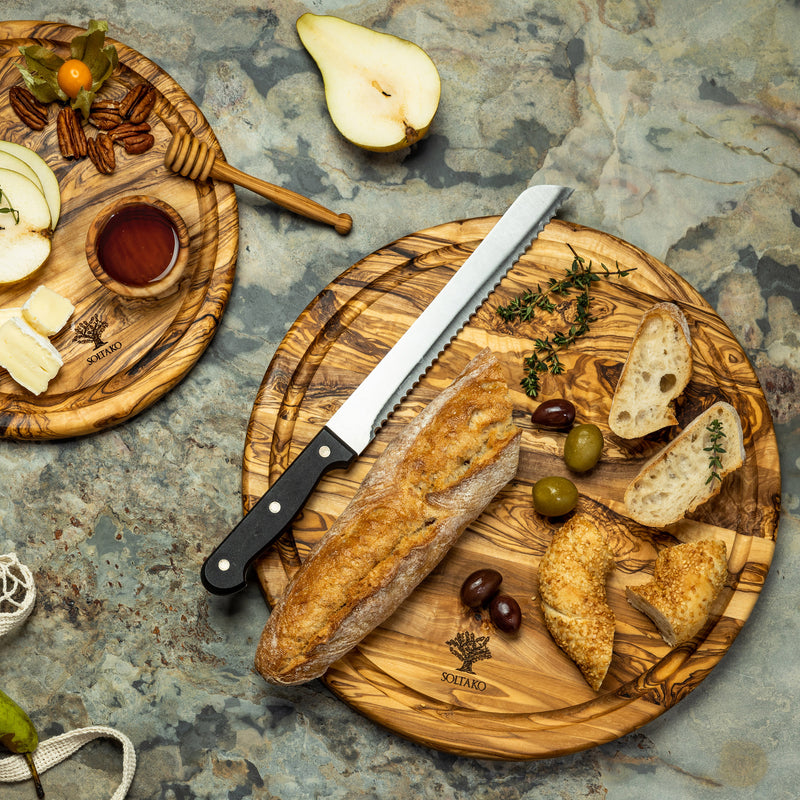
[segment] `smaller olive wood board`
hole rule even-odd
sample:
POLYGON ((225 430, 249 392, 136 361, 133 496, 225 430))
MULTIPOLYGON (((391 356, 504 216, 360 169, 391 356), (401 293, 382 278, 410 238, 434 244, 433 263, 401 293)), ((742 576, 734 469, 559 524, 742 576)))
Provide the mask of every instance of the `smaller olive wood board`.
MULTIPOLYGON (((149 83, 156 88, 156 104, 148 119, 156 144, 144 154, 132 155, 115 145, 116 168, 110 175, 100 174, 88 158, 68 162, 60 153, 56 129, 57 102, 50 105, 48 125, 41 131, 33 131, 17 118, 8 100, 8 89, 23 82, 15 65, 22 63, 19 47, 37 43, 68 58, 70 42, 82 29, 57 23, 0 21, 0 138, 24 145, 39 154, 57 175, 61 191, 62 209, 48 260, 35 273, 17 284, 0 286, 0 309, 20 307, 38 285, 44 284, 68 298, 76 308, 66 328, 51 339, 65 363, 46 391, 37 397, 18 385, 0 368, 0 437, 23 439, 55 438, 87 434, 119 424, 150 406, 178 383, 197 361, 215 333, 231 291, 238 250, 238 210, 234 188, 225 182, 196 183, 173 173, 164 166, 164 155, 174 132, 188 130, 209 144, 222 157, 219 145, 201 111, 175 81, 158 66, 134 50, 107 37, 116 46, 121 63, 97 95, 98 99, 120 100, 135 84, 149 83), (125 299, 110 292, 95 281, 84 252, 87 231, 98 212, 110 202, 131 195, 150 195, 168 203, 182 216, 190 235, 189 266, 175 293, 159 300, 125 299)), ((87 136, 92 137, 98 132, 86 123, 87 136)))
MULTIPOLYGON (((417 385, 353 466, 325 476, 292 529, 258 563, 258 575, 270 605, 283 590, 289 577, 345 506, 388 439, 457 375, 476 351, 488 346, 502 358, 523 436, 519 472, 399 610, 328 671, 324 681, 338 696, 372 719, 417 742, 457 754, 506 759, 544 758, 577 751, 621 736, 657 717, 697 686, 727 651, 755 604, 771 563, 779 513, 780 483, 778 455, 770 414, 755 374, 732 333, 697 292, 665 265, 623 240, 574 224, 554 219, 417 385), (560 520, 547 520, 532 510, 531 484, 548 474, 572 477, 580 492, 578 509, 594 516, 609 531, 617 565, 606 586, 616 618, 615 649, 610 671, 599 693, 594 693, 547 633, 537 597, 537 564, 560 520), (747 455, 744 467, 724 480, 721 493, 668 532, 646 528, 625 517, 622 492, 644 461, 699 412, 720 398, 733 403, 742 418, 747 455), (694 376, 676 406, 680 425, 639 440, 623 441, 612 434, 606 424, 613 390, 640 316, 654 301, 673 300, 684 310, 693 336, 694 376), (649 620, 626 603, 624 586, 648 580, 657 551, 674 543, 708 537, 723 539, 728 547, 730 575, 709 622, 693 641, 670 651, 649 620), (574 296, 559 303, 555 314, 537 316, 532 323, 505 323, 496 312, 497 305, 564 273, 574 260, 570 247, 590 264, 636 268, 628 277, 599 281, 592 289, 592 331, 564 353, 565 375, 545 375, 536 401, 522 392, 523 358, 533 350, 533 339, 567 328, 574 312, 574 296), (566 434, 534 429, 529 415, 540 400, 562 396, 578 408, 578 422, 596 422, 606 437, 602 461, 590 472, 576 477, 566 470, 561 453, 566 434), (510 636, 495 630, 485 616, 469 612, 459 601, 460 583, 475 569, 489 566, 502 572, 504 590, 518 599, 525 617, 520 632, 510 636)), ((243 474, 244 503, 247 511, 397 339, 497 221, 495 217, 446 224, 407 236, 349 268, 311 303, 285 337, 265 375, 250 419, 243 474)))

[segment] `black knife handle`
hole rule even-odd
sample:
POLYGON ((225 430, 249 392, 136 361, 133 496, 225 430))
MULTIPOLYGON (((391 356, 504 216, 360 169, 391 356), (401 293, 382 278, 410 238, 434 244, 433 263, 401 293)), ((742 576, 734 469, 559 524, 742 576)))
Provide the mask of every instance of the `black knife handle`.
POLYGON ((357 454, 327 428, 323 428, 301 452, 285 471, 204 562, 201 572, 201 580, 206 589, 215 594, 230 594, 245 588, 248 566, 283 533, 303 506, 326 470, 349 464, 357 454))

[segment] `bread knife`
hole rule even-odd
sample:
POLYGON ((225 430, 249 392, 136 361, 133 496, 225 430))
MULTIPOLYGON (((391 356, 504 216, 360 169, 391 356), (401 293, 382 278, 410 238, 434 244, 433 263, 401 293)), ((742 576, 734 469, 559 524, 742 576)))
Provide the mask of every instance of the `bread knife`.
POLYGON ((234 593, 246 587, 248 568, 289 526, 327 470, 348 465, 364 450, 383 422, 490 294, 572 192, 570 188, 553 185, 537 185, 527 189, 518 197, 478 246, 407 330, 275 482, 208 557, 201 568, 201 581, 208 591, 221 595, 234 593))

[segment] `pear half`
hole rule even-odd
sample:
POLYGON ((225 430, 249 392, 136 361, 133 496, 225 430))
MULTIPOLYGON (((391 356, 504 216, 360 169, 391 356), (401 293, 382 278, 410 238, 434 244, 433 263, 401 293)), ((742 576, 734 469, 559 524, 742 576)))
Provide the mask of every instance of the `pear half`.
POLYGON ((48 257, 51 249, 51 216, 48 204, 40 187, 28 178, 13 170, 0 168, 0 189, 2 193, 0 208, 6 210, 0 214, 0 284, 14 283, 25 278, 37 270, 48 257))
POLYGON ((439 104, 441 84, 437 69, 430 57, 416 44, 390 34, 381 33, 336 17, 306 13, 299 18, 296 25, 301 42, 317 64, 323 79, 327 105, 332 121, 344 137, 356 145, 372 151, 385 152, 394 151, 416 143, 427 133, 439 104))

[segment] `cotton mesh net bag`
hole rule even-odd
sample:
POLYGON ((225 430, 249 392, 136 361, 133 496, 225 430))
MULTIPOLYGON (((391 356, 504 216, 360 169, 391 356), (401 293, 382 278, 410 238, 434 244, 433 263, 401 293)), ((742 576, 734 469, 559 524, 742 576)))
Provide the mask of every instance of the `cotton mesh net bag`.
POLYGON ((32 574, 29 568, 20 562, 15 554, 0 555, 0 636, 5 635, 21 625, 30 614, 34 607, 36 591, 32 574))

